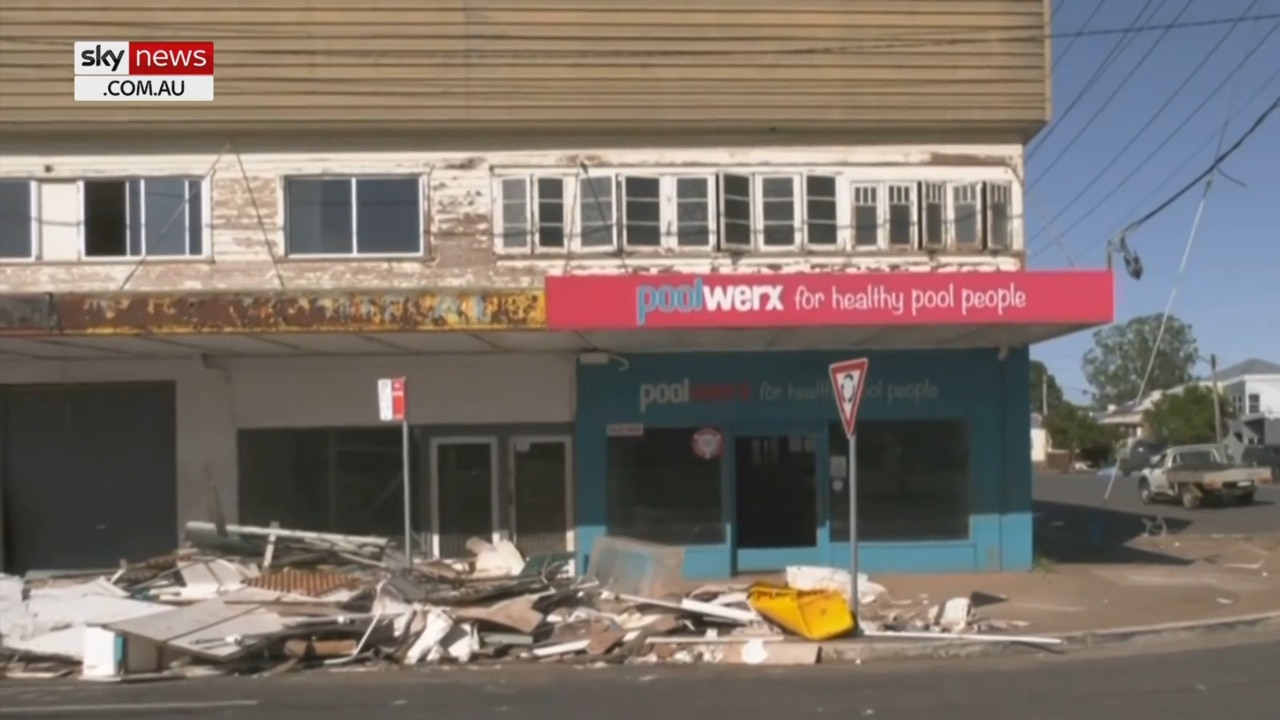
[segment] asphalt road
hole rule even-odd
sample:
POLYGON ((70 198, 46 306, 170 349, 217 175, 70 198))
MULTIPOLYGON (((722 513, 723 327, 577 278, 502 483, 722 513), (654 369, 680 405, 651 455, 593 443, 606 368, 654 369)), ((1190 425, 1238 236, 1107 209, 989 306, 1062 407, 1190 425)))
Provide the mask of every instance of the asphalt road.
MULTIPOLYGON (((1201 534, 1243 534, 1272 533, 1280 531, 1280 487, 1262 488, 1252 506, 1210 506, 1195 510, 1186 510, 1176 503, 1162 503, 1150 506, 1143 505, 1137 497, 1137 479, 1117 476, 1113 490, 1105 505, 1105 511, 1112 516, 1128 515, 1128 519, 1116 517, 1119 525, 1140 529, 1142 525, 1137 518, 1163 516, 1171 531, 1201 534)), ((1048 473, 1037 475, 1034 482, 1034 497, 1037 513, 1060 520, 1098 509, 1107 487, 1109 478, 1082 474, 1065 475, 1048 473)))
POLYGON ((877 720, 1207 720, 1275 720, 1280 689, 1280 635, 1236 646, 1244 637, 1170 648, 1178 651, 1133 656, 1133 650, 1045 659, 1032 657, 936 661, 898 666, 829 665, 795 668, 747 668, 740 666, 693 666, 581 668, 541 665, 505 668, 353 673, 308 672, 261 681, 245 678, 121 686, 62 683, 41 685, 0 681, 0 718, 138 720, 150 718, 197 718, 201 720, 329 720, 375 718, 382 720, 473 720, 492 717, 525 720, 599 720, 608 718, 678 720, 776 720, 802 717, 873 718, 877 720))

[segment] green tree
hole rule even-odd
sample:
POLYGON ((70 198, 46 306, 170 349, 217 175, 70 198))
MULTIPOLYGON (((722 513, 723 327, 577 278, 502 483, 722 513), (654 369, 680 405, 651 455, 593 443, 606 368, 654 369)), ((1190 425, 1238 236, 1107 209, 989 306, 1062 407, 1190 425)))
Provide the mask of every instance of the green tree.
POLYGON ((1070 403, 1064 402, 1047 417, 1046 427, 1055 448, 1067 450, 1071 453, 1072 463, 1078 458, 1094 464, 1104 464, 1112 459, 1118 435, 1112 428, 1099 424, 1092 416, 1088 410, 1070 403))
POLYGON ((1032 360, 1030 364, 1030 403, 1032 412, 1044 414, 1051 414, 1065 402, 1064 394, 1056 379, 1043 362, 1032 360))
MULTIPOLYGON (((1214 408, 1215 394, 1211 387, 1199 385, 1189 385, 1177 391, 1165 393, 1143 416, 1150 431, 1158 438, 1172 445, 1206 443, 1216 442, 1218 433, 1215 424, 1214 408)), ((1228 417, 1229 409, 1219 395, 1217 399, 1224 422, 1228 417)))
MULTIPOLYGON (((1083 361, 1084 374, 1093 390, 1096 402, 1101 405, 1120 404, 1137 399, 1148 364, 1151 360, 1162 318, 1159 313, 1134 318, 1123 324, 1114 325, 1097 331, 1093 334, 1094 347, 1085 354, 1083 361)), ((1166 390, 1191 381, 1199 352, 1191 326, 1176 317, 1169 317, 1145 391, 1166 390)))

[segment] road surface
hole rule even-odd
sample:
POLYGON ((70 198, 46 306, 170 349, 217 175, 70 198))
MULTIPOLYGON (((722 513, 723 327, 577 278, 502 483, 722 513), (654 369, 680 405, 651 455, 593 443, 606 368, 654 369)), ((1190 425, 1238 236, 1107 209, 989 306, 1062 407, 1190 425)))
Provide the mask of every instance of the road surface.
MULTIPOLYGON (((1174 503, 1164 503, 1148 506, 1142 505, 1137 496, 1137 479, 1117 476, 1112 493, 1106 504, 1106 509, 1121 525, 1141 529, 1140 517, 1163 516, 1172 531, 1200 534, 1246 534, 1273 533, 1280 530, 1280 486, 1260 489, 1253 506, 1207 507, 1189 511, 1174 503)), ((1109 478, 1082 474, 1063 475, 1054 473, 1038 473, 1034 481, 1034 497, 1037 513, 1061 519, 1081 516, 1097 508, 1106 490, 1109 478)))
POLYGON ((348 673, 310 672, 263 680, 241 678, 145 685, 107 686, 66 683, 38 685, 0 681, 0 718, 136 720, 192 718, 199 720, 392 720, 508 718, 515 720, 772 720, 800 718, 919 720, 1275 720, 1280 689, 1280 638, 1239 637, 1166 648, 1159 654, 1133 655, 1133 648, 1047 659, 1033 657, 955 660, 897 665, 825 665, 796 668, 754 668, 719 666, 574 668, 540 665, 507 668, 348 673))

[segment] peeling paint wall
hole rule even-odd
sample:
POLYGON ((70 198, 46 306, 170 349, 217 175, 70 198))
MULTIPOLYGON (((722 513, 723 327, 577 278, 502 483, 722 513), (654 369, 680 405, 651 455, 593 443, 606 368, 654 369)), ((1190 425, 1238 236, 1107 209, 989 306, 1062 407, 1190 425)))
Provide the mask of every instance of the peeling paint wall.
POLYGON ((452 287, 537 288, 545 274, 564 272, 768 272, 842 269, 855 270, 1017 269, 1022 266, 1022 146, 1016 145, 974 146, 934 146, 717 148, 470 153, 406 152, 239 154, 233 146, 218 154, 135 156, 5 156, 0 164, 0 177, 38 179, 39 260, 3 263, 3 293, 217 290, 284 290, 452 287), (724 256, 674 256, 618 259, 498 258, 492 250, 493 174, 573 169, 583 164, 599 169, 716 169, 818 171, 838 166, 865 173, 869 180, 923 173, 961 181, 987 180, 1011 183, 1014 253, 999 257, 983 254, 930 257, 923 253, 882 255, 822 255, 813 253, 734 259, 724 256), (284 257, 282 178, 291 175, 358 175, 417 174, 424 177, 427 253, 422 259, 316 259, 284 257), (148 260, 84 259, 81 251, 82 205, 80 178, 167 176, 206 176, 210 258, 148 260))

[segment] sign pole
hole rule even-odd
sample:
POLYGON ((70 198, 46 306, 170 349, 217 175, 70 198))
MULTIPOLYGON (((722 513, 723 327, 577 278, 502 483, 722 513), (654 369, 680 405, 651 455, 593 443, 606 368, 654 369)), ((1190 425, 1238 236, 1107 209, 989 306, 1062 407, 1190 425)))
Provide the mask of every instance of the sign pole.
POLYGON ((404 550, 407 568, 412 568, 412 518, 410 462, 411 458, 410 427, 407 417, 402 421, 402 461, 403 495, 404 550))
MULTIPOLYGON (((859 565, 858 516, 857 450, 856 439, 856 433, 848 434, 848 472, 849 512, 849 537, 851 557, 851 584, 850 605, 855 618, 859 618, 859 611, 860 601, 858 589, 859 565)), ((862 623, 858 623, 859 629, 862 623)))
POLYGON ((403 498, 403 516, 404 549, 406 568, 412 569, 412 494, 410 426, 407 414, 407 383, 404 377, 378 379, 377 384, 377 392, 379 420, 386 423, 397 422, 401 425, 403 498))
POLYGON ((869 367, 868 358, 855 358, 831 364, 829 370, 832 392, 848 443, 848 451, 845 475, 848 481, 849 505, 849 536, 851 580, 848 604, 854 616, 858 633, 861 628, 859 613, 860 608, 859 587, 858 494, 857 471, 856 419, 869 367))

